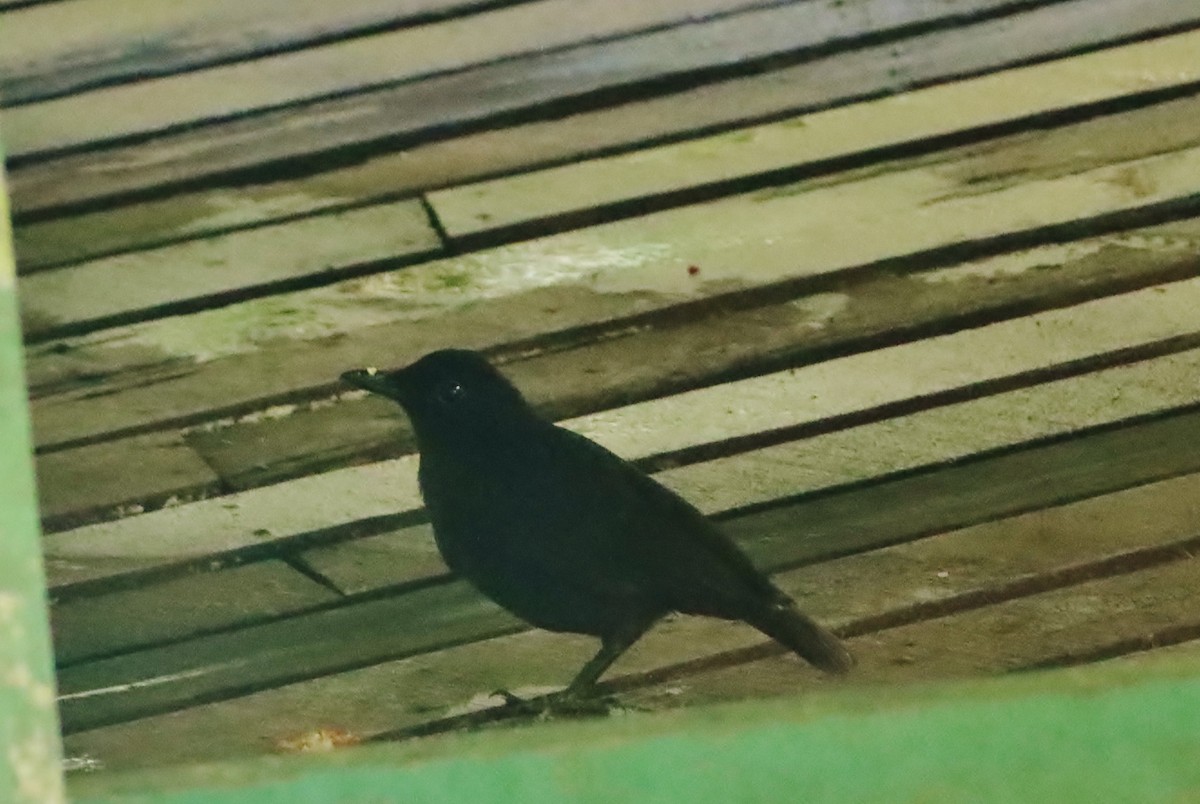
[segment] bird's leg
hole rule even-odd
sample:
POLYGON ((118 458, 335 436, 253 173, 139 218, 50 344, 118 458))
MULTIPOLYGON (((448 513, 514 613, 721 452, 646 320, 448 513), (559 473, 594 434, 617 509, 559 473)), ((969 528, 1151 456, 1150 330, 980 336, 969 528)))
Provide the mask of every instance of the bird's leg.
POLYGON ((551 711, 563 714, 606 714, 608 710, 607 702, 594 696, 594 686, 597 679, 649 628, 649 623, 635 632, 631 629, 602 639, 601 648, 584 666, 566 689, 540 699, 526 700, 505 689, 496 690, 492 694, 504 697, 503 709, 517 715, 544 715, 551 711))
POLYGON ((603 637, 600 649, 580 670, 565 691, 565 697, 577 699, 587 697, 594 692, 594 686, 599 677, 651 627, 659 617, 632 620, 628 626, 612 634, 603 637))
POLYGON ((542 698, 530 700, 523 699, 506 690, 496 690, 493 694, 505 698, 503 709, 516 716, 579 715, 608 714, 611 701, 596 697, 594 686, 599 677, 657 621, 658 616, 630 620, 629 625, 603 638, 600 649, 582 668, 566 689, 542 698))

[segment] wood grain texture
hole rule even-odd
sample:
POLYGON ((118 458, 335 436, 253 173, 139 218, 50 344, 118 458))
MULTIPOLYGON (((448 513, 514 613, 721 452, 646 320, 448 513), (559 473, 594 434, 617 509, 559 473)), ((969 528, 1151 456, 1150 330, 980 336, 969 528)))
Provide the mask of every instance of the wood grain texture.
MULTIPOLYGON (((676 38, 670 31, 603 45, 595 53, 586 48, 493 65, 387 89, 160 136, 146 142, 53 160, 13 172, 14 208, 18 214, 162 188, 186 186, 270 167, 274 177, 336 166, 338 157, 357 161, 379 152, 413 145, 478 126, 492 126, 537 115, 537 108, 578 98, 571 111, 588 109, 589 98, 621 87, 628 98, 631 82, 660 80, 663 73, 709 70, 724 57, 733 75, 745 69, 743 62, 798 45, 796 32, 803 29, 810 43, 821 42, 825 24, 791 28, 772 15, 788 12, 787 8, 714 22, 729 29, 728 41, 704 26, 686 29, 716 39, 712 48, 676 38)), ((881 93, 892 92, 952 74, 968 74, 1110 41, 1200 22, 1200 13, 1170 0, 1149 0, 1135 8, 1117 0, 1079 0, 1030 10, 1025 13, 817 60, 796 70, 804 78, 791 90, 793 110, 798 112, 881 93)), ((42 141, 32 122, 25 136, 30 143, 42 141)), ((63 126, 47 122, 44 127, 60 132, 63 126)))
MULTIPOLYGON (((509 632, 521 627, 464 586, 454 583, 391 598, 68 668, 60 674, 61 703, 66 731, 70 732, 149 715, 221 697, 376 663, 509 632)), ((1194 416, 1102 434, 850 492, 856 499, 843 501, 858 521, 821 517, 827 531, 840 526, 870 537, 854 546, 826 542, 810 531, 811 522, 794 510, 786 512, 793 540, 763 539, 786 552, 785 564, 794 564, 830 556, 906 540, 1071 499, 1070 488, 1086 496, 1147 481, 1137 475, 1151 465, 1160 473, 1171 461, 1162 461, 1164 449, 1187 461, 1187 451, 1178 444, 1179 427, 1195 429, 1194 416), (1141 448, 1101 465, 1094 457, 1133 439, 1141 448), (1039 468, 1034 472, 1014 472, 1014 460, 1039 468), (1077 470, 1084 455, 1089 457, 1086 478, 1077 470), (888 494, 890 506, 867 496, 888 494), (921 497, 912 496, 918 483, 925 489, 921 497)), ((1040 562, 1054 556, 1031 551, 1025 554, 1040 562)), ((809 599, 810 608, 820 617, 828 614, 809 599)), ((1012 565, 1003 567, 1005 576, 1011 576, 1012 565)), ((760 525, 753 532, 766 537, 760 525)))
MULTIPOLYGON (((1191 405, 1200 399, 1192 385, 1177 379, 1196 370, 1197 350, 1005 393, 769 446, 661 472, 658 478, 710 514, 934 464, 963 459, 973 454, 1191 405)), ((420 508, 415 454, 391 461, 336 471, 177 508, 169 508, 115 522, 97 524, 46 536, 51 584, 109 577, 146 568, 148 562, 169 565, 278 540, 283 547, 291 536, 420 508), (53 568, 61 561, 73 567, 70 576, 63 580, 53 568)), ((631 428, 646 421, 664 421, 648 415, 671 413, 649 402, 641 407, 649 418, 597 416, 566 424, 606 444, 629 459, 703 442, 703 434, 631 428)), ((403 534, 399 545, 427 556, 428 543, 403 534)), ((751 411, 731 409, 727 424, 749 426, 751 411)), ((728 407, 741 397, 709 393, 713 404, 728 407)), ((386 583, 418 579, 402 569, 396 577, 381 569, 386 583)), ((692 411, 679 422, 699 421, 700 411, 692 411)), ((821 392, 830 387, 815 387, 818 406, 821 392)))
MULTIPOLYGON (((1155 87, 1142 68, 1149 59, 1162 79, 1187 79, 1191 52, 1200 45, 1200 35, 1191 34, 933 89, 661 149, 433 194, 430 202, 442 228, 454 237, 576 211, 579 207, 627 201, 642 193, 677 191, 685 176, 690 187, 809 163, 867 148, 1045 111, 1068 99, 1082 103, 1121 93, 1133 86, 1155 87), (1046 97, 1032 98, 1022 88, 1031 84, 1056 87, 1046 97), (847 130, 876 132, 857 142, 835 133, 847 130), (989 98, 983 106, 966 104, 963 98, 989 98), (926 121, 939 120, 932 131, 926 121)), ((401 201, 319 216, 138 253, 102 259, 24 279, 22 293, 27 336, 38 337, 75 332, 235 293, 257 292, 287 282, 328 282, 340 273, 362 271, 389 261, 410 261, 435 254, 440 242, 417 201, 401 201)), ((1167 118, 1168 126, 1200 105, 1187 99, 1158 106, 1151 115, 1167 118)))
MULTIPOLYGON (((860 659, 855 681, 867 685, 916 683, 1003 673, 1018 670, 1091 646, 1123 640, 1153 639, 1155 634, 1183 624, 1194 627, 1200 620, 1196 599, 1182 591, 1200 579, 1200 562, 1185 559, 1143 570, 1026 597, 948 617, 914 623, 850 641, 860 659)), ((630 696, 632 705, 665 699, 675 706, 697 705, 723 700, 795 694, 800 690, 816 688, 820 682, 798 671, 792 662, 780 657, 671 680, 655 688, 630 696)))
MULTIPOLYGON (((399 30, 153 80, 121 85, 14 109, 11 113, 11 152, 16 156, 124 140, 146 132, 160 132, 213 120, 232 119, 262 109, 289 108, 313 99, 341 97, 378 87, 410 83, 426 77, 458 72, 473 66, 625 36, 674 24, 705 27, 704 16, 746 6, 745 0, 645 0, 616 15, 607 7, 562 0, 537 0, 419 27, 399 30), (63 131, 61 121, 70 119, 82 122, 63 131)), ((813 3, 805 3, 811 10, 799 18, 811 20, 813 3)), ((759 12, 751 0, 749 15, 759 12)), ((1002 0, 972 0, 987 4, 1002 0)))
MULTIPOLYGON (((422 144, 396 153, 384 153, 357 163, 296 178, 270 177, 231 188, 222 187, 178 193, 159 200, 95 211, 65 219, 23 224, 14 233, 20 271, 26 271, 208 235, 389 194, 402 194, 544 164, 585 157, 598 151, 622 150, 649 141, 680 138, 690 131, 729 126, 739 119, 773 116, 795 107, 797 94, 836 84, 833 74, 816 83, 806 78, 820 62, 710 84, 660 97, 633 100, 614 106, 422 144)), ((943 56, 961 68, 964 58, 978 59, 969 63, 980 69, 987 67, 986 57, 1012 54, 982 46, 967 56, 948 51, 943 56)), ((1140 71, 1139 80, 1161 82, 1161 73, 1140 71)))
MULTIPOLYGON (((836 293, 803 294, 768 305, 716 311, 546 353, 506 364, 541 411, 556 419, 575 417, 608 407, 636 402, 786 365, 795 365, 872 343, 902 341, 936 328, 940 333, 970 323, 978 324, 1196 273, 1196 261, 1188 256, 1200 243, 1200 223, 1182 222, 1077 242, 1068 247, 1048 246, 929 272, 866 278, 840 286, 836 293), (1054 266, 1053 270, 1032 270, 1032 266, 1054 266), (630 363, 630 353, 644 358, 630 363)), ((290 406, 189 430, 184 439, 220 477, 224 488, 238 491, 371 459, 394 457, 413 449, 407 419, 395 405, 370 397, 327 404, 290 406)), ((56 530, 112 515, 98 506, 104 494, 72 502, 77 472, 106 472, 105 466, 124 465, 121 484, 108 497, 110 508, 134 501, 153 509, 161 478, 140 463, 124 461, 126 438, 46 455, 39 468, 43 493, 61 501, 44 525, 56 530)))
POLYGON ((775 283, 808 281, 957 244, 1174 200, 1182 193, 1194 193, 1200 158, 1192 145, 1200 139, 1184 100, 1175 105, 1096 120, 1032 135, 1021 135, 827 179, 819 179, 409 267, 403 270, 104 333, 89 342, 85 338, 30 351, 28 360, 35 432, 40 447, 201 416, 209 420, 296 399, 331 392, 334 378, 349 365, 403 364, 438 346, 488 347, 568 328, 584 326, 775 283), (100 388, 112 393, 125 384, 121 404, 99 407, 87 401, 100 388), (1151 143, 1141 134, 1151 122, 1160 138, 1151 143))
POLYGON ((419 201, 408 200, 311 217, 285 224, 251 229, 159 249, 118 256, 22 278, 20 285, 23 323, 27 337, 36 338, 76 330, 94 330, 117 323, 132 316, 169 313, 193 308, 203 300, 215 301, 250 292, 264 293, 266 288, 334 277, 384 265, 414 261, 439 254, 442 244, 419 201))
MULTIPOLYGON (((0 93, 19 93, 5 113, 19 208, 22 298, 63 720, 71 747, 115 768, 261 752, 322 724, 372 738, 478 727, 470 715, 498 685, 531 697, 563 684, 595 649, 594 640, 531 630, 447 572, 420 501, 412 432, 398 407, 340 386, 337 374, 356 365, 397 366, 444 345, 484 348, 545 415, 622 453, 698 506, 811 614, 849 638, 860 662, 849 684, 880 685, 1099 661, 1199 637, 1200 522, 1200 217, 1200 8, 1167 0, 918 0, 651 0, 638 4, 540 0, 352 0, 339 11, 310 2, 146 6, 144 0, 33 2, 18 11, 0 0, 0 42, 18 32, 19 47, 0 49, 0 93), (62 22, 59 39, 19 35, 37 15, 62 22)), ((830 683, 747 626, 697 618, 670 618, 605 676, 623 703, 659 711, 731 698, 803 693, 830 683)))
POLYGON ((114 509, 127 514, 221 493, 223 489, 221 480, 208 463, 175 432, 124 439, 119 444, 99 445, 71 452, 38 456, 35 460, 39 481, 39 506, 44 522, 59 523, 60 527, 91 511, 114 509))
POLYGON ((0 34, 0 104, 12 106, 98 87, 313 46, 325 42, 509 4, 502 0, 352 0, 333 6, 319 0, 269 0, 249 4, 232 0, 209 0, 203 3, 157 3, 144 0, 91 0, 84 2, 39 4, 6 16, 0 34), (97 15, 105 18, 105 26, 94 25, 97 15), (51 42, 45 38, 47 30, 57 33, 51 42))
POLYGON ((118 594, 53 604, 51 611, 55 640, 55 657, 58 665, 68 665, 106 654, 119 653, 140 645, 167 642, 214 629, 224 629, 269 618, 274 614, 316 606, 337 598, 336 594, 301 575, 282 562, 268 561, 231 569, 220 573, 194 575, 118 594))
MULTIPOLYGON (((307 50, 126 86, 120 86, 13 110, 10 149, 15 156, 52 152, 89 143, 117 142, 140 132, 166 131, 180 123, 231 117, 254 109, 287 107, 312 98, 351 94, 354 90, 411 81, 517 55, 535 56, 537 50, 554 51, 573 44, 651 29, 646 35, 663 48, 664 61, 655 72, 663 73, 757 55, 748 35, 777 29, 765 53, 869 32, 876 0, 860 0, 854 5, 863 7, 852 24, 846 16, 830 14, 825 1, 753 9, 728 19, 694 20, 690 16, 730 8, 730 0, 706 0, 698 4, 674 0, 653 0, 629 7, 626 14, 614 14, 605 7, 572 4, 564 0, 540 0, 419 29, 403 30, 307 50), (103 120, 85 116, 86 123, 67 131, 54 124, 100 108, 111 111, 103 120), (681 42, 707 44, 706 52, 690 59, 682 54, 681 42), (678 31, 657 32, 654 25, 684 23, 678 31), (801 34, 806 25, 820 30, 801 34)), ((921 0, 912 11, 900 13, 896 25, 938 17, 945 13, 938 3, 921 0)), ((618 40, 590 50, 590 55, 605 54, 601 65, 629 47, 618 40)), ((986 9, 1012 0, 972 0, 972 4, 986 9)))
POLYGON ((1138 92, 1200 81, 1200 66, 1194 56, 1200 48, 1200 32, 1191 32, 897 95, 661 147, 436 191, 427 196, 442 226, 453 239, 607 205, 765 173, 940 136, 954 132, 1059 110, 1064 106, 1090 104, 1138 92))

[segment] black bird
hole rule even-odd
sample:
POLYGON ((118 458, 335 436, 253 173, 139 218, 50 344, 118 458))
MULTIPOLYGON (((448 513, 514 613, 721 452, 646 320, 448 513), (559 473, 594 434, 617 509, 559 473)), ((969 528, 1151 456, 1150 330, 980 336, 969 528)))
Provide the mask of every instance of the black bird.
POLYGON ((341 374, 345 382, 399 402, 412 421, 420 453, 419 481, 440 552, 449 567, 493 600, 530 624, 553 631, 583 633, 599 637, 603 645, 569 684, 567 696, 585 695, 604 671, 658 620, 674 611, 747 622, 824 671, 840 673, 852 666, 852 657, 836 637, 798 610, 793 600, 757 571, 745 555, 692 505, 604 447, 541 418, 499 371, 476 352, 450 349, 431 353, 404 369, 385 373, 366 368, 341 374))

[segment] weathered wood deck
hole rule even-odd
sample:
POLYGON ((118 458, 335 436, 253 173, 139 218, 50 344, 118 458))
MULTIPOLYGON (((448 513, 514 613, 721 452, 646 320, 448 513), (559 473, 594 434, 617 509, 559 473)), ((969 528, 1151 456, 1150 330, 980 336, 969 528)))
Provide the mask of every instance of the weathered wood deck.
POLYGON ((545 413, 631 457, 717 518, 804 608, 848 636, 861 664, 845 682, 822 679, 742 625, 686 619, 664 623, 608 674, 629 705, 654 709, 751 696, 800 695, 820 684, 887 684, 1102 660, 1200 640, 1200 382, 1200 7, 1168 0, 965 0, 958 2, 680 0, 611 4, 559 0, 306 3, 155 4, 141 0, 76 0, 0 9, 0 79, 63 720, 69 752, 118 768, 273 751, 279 739, 331 724, 360 738, 423 733, 492 689, 537 690, 564 683, 594 647, 590 640, 530 630, 446 573, 417 495, 412 436, 400 411, 337 384, 338 372, 357 365, 399 366, 438 346, 485 349, 545 413))

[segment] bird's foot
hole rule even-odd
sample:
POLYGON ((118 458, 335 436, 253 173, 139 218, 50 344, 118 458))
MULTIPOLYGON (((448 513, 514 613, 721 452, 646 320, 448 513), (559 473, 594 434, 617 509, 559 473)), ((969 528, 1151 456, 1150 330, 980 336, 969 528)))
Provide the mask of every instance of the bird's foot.
POLYGON ((520 714, 524 713, 533 714, 540 710, 540 699, 528 699, 518 696, 506 689, 498 689, 491 692, 492 697, 500 697, 505 701, 499 708, 503 710, 512 710, 512 714, 520 714))
POLYGON ((621 708, 620 703, 615 696, 599 694, 594 688, 590 688, 582 690, 574 690, 569 687, 561 691, 548 696, 551 702, 551 708, 554 713, 569 716, 607 716, 617 709, 621 708))
POLYGON ((500 707, 504 715, 518 717, 533 717, 539 719, 548 719, 554 717, 571 717, 606 716, 616 709, 621 708, 615 696, 598 696, 594 690, 573 690, 568 688, 563 690, 531 699, 524 699, 504 689, 494 691, 493 695, 503 698, 504 702, 500 707))

